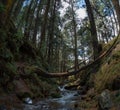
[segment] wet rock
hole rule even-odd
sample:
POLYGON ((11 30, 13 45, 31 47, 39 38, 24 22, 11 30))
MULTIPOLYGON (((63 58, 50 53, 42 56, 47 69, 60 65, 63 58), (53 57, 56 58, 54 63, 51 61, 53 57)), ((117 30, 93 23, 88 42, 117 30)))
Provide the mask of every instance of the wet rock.
POLYGON ((87 91, 86 87, 81 87, 81 88, 78 92, 79 95, 84 95, 88 92, 87 91))
POLYGON ((99 110, 110 110, 111 106, 112 108, 112 103, 109 91, 108 90, 104 90, 106 91, 103 91, 100 95, 98 99, 98 104, 99 110))
POLYGON ((75 94, 73 95, 75 96, 79 96, 79 94, 77 93, 75 94))
POLYGON ((27 104, 32 104, 32 99, 29 97, 25 98, 24 97, 24 102, 27 104))
POLYGON ((6 106, 4 105, 0 105, 0 110, 7 110, 6 106))

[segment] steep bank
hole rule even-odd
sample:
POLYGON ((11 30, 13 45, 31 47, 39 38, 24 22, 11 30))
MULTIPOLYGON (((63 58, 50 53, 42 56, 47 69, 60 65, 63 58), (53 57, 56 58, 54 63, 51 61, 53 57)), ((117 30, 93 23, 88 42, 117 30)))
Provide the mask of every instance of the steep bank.
MULTIPOLYGON (((97 64, 92 67, 94 68, 88 69, 86 70, 79 74, 82 74, 78 76, 80 77, 80 80, 78 83, 80 85, 76 88, 82 90, 84 90, 80 88, 86 87, 86 90, 83 96, 82 95, 82 100, 79 104, 80 107, 84 107, 87 110, 96 110, 98 109, 98 105, 100 94, 107 90, 108 90, 111 98, 112 104, 109 106, 112 106, 111 110, 119 110, 120 108, 120 74, 120 36, 116 44, 113 49, 108 56, 102 59, 101 60, 100 64, 98 69, 97 66, 97 64), (97 69, 97 72, 95 70, 97 69)), ((103 50, 107 50, 112 44, 114 41, 114 40, 106 44, 105 43, 103 50)))
POLYGON ((24 41, 23 36, 23 35, 18 32, 15 31, 15 27, 14 26, 12 27, 11 25, 11 30, 8 34, 7 30, 0 28, 0 36, 1 34, 0 41, 0 107, 3 105, 7 106, 8 108, 9 109, 13 107, 17 107, 21 109, 20 103, 22 106, 22 102, 23 104, 25 98, 29 97, 33 99, 33 101, 36 100, 48 97, 59 97, 60 95, 59 91, 57 88, 56 79, 47 79, 37 75, 36 73, 32 73, 31 70, 31 68, 37 67, 36 66, 46 70, 49 68, 48 65, 42 56, 42 54, 38 52, 38 51, 31 42, 28 42, 24 41))

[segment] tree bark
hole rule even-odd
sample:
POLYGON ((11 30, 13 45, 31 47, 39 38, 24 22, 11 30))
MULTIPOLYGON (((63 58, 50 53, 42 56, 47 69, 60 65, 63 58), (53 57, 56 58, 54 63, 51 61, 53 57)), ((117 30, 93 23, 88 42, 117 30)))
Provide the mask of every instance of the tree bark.
POLYGON ((37 12, 36 16, 35 23, 34 31, 32 41, 35 45, 36 43, 36 41, 37 37, 36 39, 37 35, 38 27, 39 23, 38 25, 39 17, 39 16, 41 5, 42 0, 40 0, 38 5, 37 12))
POLYGON ((119 0, 112 0, 112 3, 114 7, 117 17, 119 26, 120 28, 120 9, 119 0))
POLYGON ((72 2, 72 13, 73 11, 72 15, 73 23, 74 37, 74 42, 75 48, 74 49, 75 63, 75 72, 78 68, 77 66, 78 64, 78 60, 77 47, 77 34, 76 30, 77 26, 74 13, 74 11, 73 7, 74 9, 73 4, 72 2))
POLYGON ((94 60, 99 56, 98 43, 97 33, 96 28, 94 17, 92 8, 89 0, 85 0, 86 5, 89 19, 90 23, 91 39, 93 48, 93 52, 94 60))
POLYGON ((15 7, 13 11, 13 15, 16 21, 18 15, 19 15, 21 9, 23 5, 23 2, 26 0, 17 0, 19 1, 15 1, 17 2, 15 7))
POLYGON ((41 31, 40 44, 40 49, 42 47, 45 40, 46 27, 48 19, 48 14, 50 6, 50 4, 51 0, 48 0, 46 6, 45 12, 44 15, 44 19, 41 31))
POLYGON ((25 24, 24 33, 24 38, 27 42, 29 38, 28 26, 29 24, 28 25, 29 21, 30 13, 32 5, 34 1, 35 0, 31 0, 30 4, 28 8, 27 13, 25 20, 25 24))
POLYGON ((51 63, 53 59, 52 60, 53 52, 53 46, 54 32, 54 27, 56 15, 56 2, 57 4, 56 0, 54 0, 53 4, 54 3, 53 9, 51 13, 50 23, 49 36, 49 40, 48 53, 48 57, 47 61, 48 59, 48 64, 50 64, 51 63))

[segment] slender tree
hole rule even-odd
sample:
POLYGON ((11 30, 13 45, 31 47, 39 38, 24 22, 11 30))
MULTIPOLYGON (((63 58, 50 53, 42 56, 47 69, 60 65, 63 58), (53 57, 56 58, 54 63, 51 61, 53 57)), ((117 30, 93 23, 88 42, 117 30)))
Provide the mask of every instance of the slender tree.
POLYGON ((74 6, 74 2, 72 0, 71 2, 72 16, 73 25, 74 35, 74 42, 75 48, 74 49, 75 63, 75 70, 77 70, 78 66, 77 68, 78 63, 78 59, 77 48, 78 50, 77 45, 77 29, 76 31, 77 27, 75 16, 74 6))
POLYGON ((35 1, 33 0, 31 0, 30 4, 28 8, 27 14, 25 20, 25 25, 24 32, 24 36, 25 40, 28 40, 29 38, 29 29, 28 31, 29 26, 28 28, 29 22, 30 14, 33 2, 35 1))
POLYGON ((36 13, 35 24, 33 34, 32 42, 36 45, 36 43, 37 37, 36 39, 37 35, 39 24, 40 13, 42 8, 41 9, 41 4, 43 1, 44 0, 40 0, 38 5, 36 13))

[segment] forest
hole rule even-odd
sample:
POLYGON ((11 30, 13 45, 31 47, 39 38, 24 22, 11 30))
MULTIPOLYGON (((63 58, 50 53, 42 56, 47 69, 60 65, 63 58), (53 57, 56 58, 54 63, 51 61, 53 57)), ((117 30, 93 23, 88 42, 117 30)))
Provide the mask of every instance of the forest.
POLYGON ((0 0, 0 110, 120 110, 120 0, 0 0))

